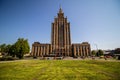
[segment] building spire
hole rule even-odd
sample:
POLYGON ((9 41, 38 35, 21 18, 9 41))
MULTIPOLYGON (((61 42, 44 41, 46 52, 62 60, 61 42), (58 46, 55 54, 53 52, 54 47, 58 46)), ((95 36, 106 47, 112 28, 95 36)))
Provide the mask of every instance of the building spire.
POLYGON ((60 6, 59 13, 63 13, 61 5, 60 4, 59 8, 60 6))

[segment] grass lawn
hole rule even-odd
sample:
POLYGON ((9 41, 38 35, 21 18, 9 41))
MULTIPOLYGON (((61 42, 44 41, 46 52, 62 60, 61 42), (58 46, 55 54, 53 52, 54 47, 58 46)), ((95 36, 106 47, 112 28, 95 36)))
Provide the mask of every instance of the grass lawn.
POLYGON ((120 62, 118 61, 113 61, 95 60, 17 60, 19 61, 14 61, 0 62, 0 80, 120 80, 120 62))

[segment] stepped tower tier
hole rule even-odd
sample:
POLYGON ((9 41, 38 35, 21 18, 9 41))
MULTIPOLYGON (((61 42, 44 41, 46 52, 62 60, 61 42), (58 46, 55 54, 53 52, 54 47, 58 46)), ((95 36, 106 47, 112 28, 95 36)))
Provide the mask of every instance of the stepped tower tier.
POLYGON ((54 22, 52 24, 51 38, 52 52, 56 54, 67 56, 71 55, 71 43, 70 28, 70 24, 67 20, 67 16, 65 19, 64 14, 61 8, 60 7, 58 14, 57 13, 57 17, 54 18, 54 22))

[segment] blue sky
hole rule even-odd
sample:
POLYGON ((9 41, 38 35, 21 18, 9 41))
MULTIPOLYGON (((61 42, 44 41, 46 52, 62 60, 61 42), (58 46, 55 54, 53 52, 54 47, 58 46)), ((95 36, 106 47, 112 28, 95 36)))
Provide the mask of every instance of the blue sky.
POLYGON ((57 14, 59 10, 60 5, 61 5, 65 16, 67 16, 69 23, 70 21, 71 35, 72 43, 80 43, 86 41, 88 41, 91 45, 91 49, 96 49, 96 44, 99 49, 114 49, 118 47, 120 47, 120 0, 0 0, 0 44, 6 43, 7 44, 12 44, 19 38, 24 38, 29 40, 30 46, 31 46, 33 42, 38 41, 41 43, 50 43, 51 41, 51 24, 54 20, 54 17, 58 15, 57 14))

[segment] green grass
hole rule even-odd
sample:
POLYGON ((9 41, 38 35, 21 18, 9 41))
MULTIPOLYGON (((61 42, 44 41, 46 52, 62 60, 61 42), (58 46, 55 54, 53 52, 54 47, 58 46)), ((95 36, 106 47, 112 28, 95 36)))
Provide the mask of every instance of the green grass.
POLYGON ((19 60, 21 61, 0 62, 0 80, 120 80, 120 62, 118 61, 112 61, 94 60, 19 60))

